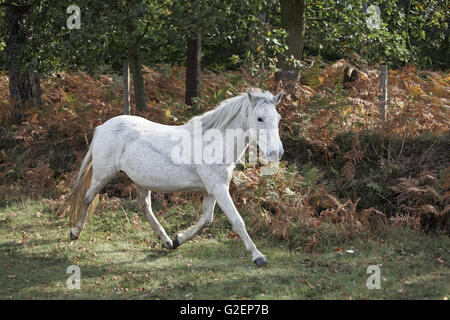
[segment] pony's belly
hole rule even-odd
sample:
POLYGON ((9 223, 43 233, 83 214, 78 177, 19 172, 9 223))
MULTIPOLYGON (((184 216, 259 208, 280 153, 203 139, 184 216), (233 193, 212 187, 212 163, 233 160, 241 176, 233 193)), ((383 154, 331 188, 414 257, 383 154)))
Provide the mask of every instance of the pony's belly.
POLYGON ((125 173, 138 185, 150 190, 163 193, 181 192, 190 191, 203 191, 204 187, 199 177, 187 170, 176 170, 174 167, 173 170, 158 170, 156 168, 150 172, 142 173, 136 172, 132 172, 132 170, 124 170, 125 173))
POLYGON ((203 187, 199 186, 185 186, 181 185, 177 186, 173 186, 173 185, 169 187, 164 185, 151 184, 144 187, 147 189, 155 192, 164 193, 187 192, 204 191, 205 191, 203 187))
POLYGON ((138 178, 134 181, 140 185, 144 186, 150 190, 163 193, 179 192, 190 191, 200 191, 204 189, 203 185, 199 179, 191 175, 185 174, 172 174, 170 175, 159 176, 154 176, 143 177, 143 179, 138 178))
POLYGON ((136 184, 153 191, 168 192, 194 191, 203 189, 203 183, 195 172, 195 168, 187 164, 175 165, 171 159, 170 151, 174 147, 170 140, 165 140, 156 135, 145 139, 137 139, 127 145, 124 152, 118 161, 118 169, 126 173, 136 184))

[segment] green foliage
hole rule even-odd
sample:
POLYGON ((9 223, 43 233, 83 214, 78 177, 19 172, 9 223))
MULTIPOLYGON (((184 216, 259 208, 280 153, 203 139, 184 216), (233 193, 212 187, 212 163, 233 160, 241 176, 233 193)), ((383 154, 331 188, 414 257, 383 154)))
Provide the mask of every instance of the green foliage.
POLYGON ((0 152, 1 160, 1 164, 8 165, 9 168, 4 173, 0 179, 0 183, 5 183, 8 179, 17 180, 17 181, 21 179, 27 167, 24 165, 25 161, 29 154, 31 150, 29 149, 22 152, 16 145, 14 148, 7 150, 3 150, 0 152))
MULTIPOLYGON (((130 41, 138 34, 144 34, 141 43, 143 64, 150 65, 164 63, 175 65, 185 64, 186 36, 194 32, 199 32, 203 35, 202 48, 203 67, 219 70, 244 66, 253 73, 274 72, 278 58, 290 59, 282 55, 287 49, 285 42, 287 34, 280 26, 280 2, 275 0, 220 1, 216 0, 187 1, 175 0, 154 1, 118 0, 95 1, 81 0, 76 3, 81 9, 81 29, 68 30, 66 26, 68 1, 46 0, 33 2, 28 24, 33 31, 28 41, 24 62, 34 64, 42 74, 64 69, 95 71, 99 65, 110 64, 119 73, 130 41)), ((356 52, 362 58, 358 63, 377 63, 383 61, 396 68, 409 62, 427 68, 448 68, 448 53, 449 49, 448 26, 449 17, 446 1, 442 0, 429 1, 425 4, 415 0, 381 0, 374 4, 379 6, 381 13, 381 27, 372 29, 367 26, 369 15, 362 12, 361 0, 320 0, 307 3, 305 55, 321 56, 328 60, 335 60, 339 58, 352 58, 356 52)), ((0 66, 6 67, 6 25, 4 21, 0 26, 0 66)), ((0 6, 0 18, 5 21, 5 6, 0 6)))
POLYGON ((384 61, 391 66, 398 67, 406 63, 411 62, 426 67, 448 68, 448 10, 444 1, 438 0, 430 1, 424 6, 419 1, 409 0, 396 1, 392 0, 382 0, 372 4, 379 5, 381 16, 381 27, 373 29, 369 28, 366 22, 369 15, 362 12, 361 0, 350 0, 346 1, 336 0, 319 1, 309 4, 307 12, 306 51, 310 54, 315 55, 320 54, 328 60, 335 60, 342 57, 350 58, 352 54, 356 52, 370 63, 384 61))
MULTIPOLYGON (((269 18, 278 1, 262 1, 258 0, 240 1, 231 0, 225 1, 209 0, 201 1, 170 1, 167 6, 169 13, 166 20, 162 24, 161 39, 166 39, 170 52, 174 59, 173 64, 184 60, 185 44, 183 40, 191 33, 202 33, 202 65, 213 69, 234 68, 242 64, 246 66, 253 73, 269 70, 273 71, 276 63, 276 57, 285 50, 284 39, 285 35, 284 31, 266 22, 269 18), (171 34, 168 38, 167 33, 171 34)), ((168 53, 160 51, 164 57, 168 53)), ((159 59, 157 56, 152 59, 159 59)))
POLYGON ((311 163, 307 163, 303 165, 299 171, 299 173, 303 178, 303 180, 298 182, 306 189, 315 189, 322 178, 323 176, 323 172, 319 168, 315 166, 311 163))

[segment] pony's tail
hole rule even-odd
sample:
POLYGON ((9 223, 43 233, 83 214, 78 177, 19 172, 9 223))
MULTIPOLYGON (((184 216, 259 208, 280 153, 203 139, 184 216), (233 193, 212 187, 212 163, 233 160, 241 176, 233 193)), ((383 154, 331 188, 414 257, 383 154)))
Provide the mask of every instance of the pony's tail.
MULTIPOLYGON (((78 220, 80 216, 83 209, 84 202, 85 196, 91 184, 93 174, 92 159, 92 147, 95 136, 95 131, 94 136, 88 151, 82 162, 80 169, 75 179, 72 184, 70 193, 63 203, 60 212, 63 213, 68 212, 70 219, 71 227, 74 227, 78 220)), ((86 218, 94 211, 97 204, 99 196, 98 197, 98 193, 89 206, 87 211, 86 218)))

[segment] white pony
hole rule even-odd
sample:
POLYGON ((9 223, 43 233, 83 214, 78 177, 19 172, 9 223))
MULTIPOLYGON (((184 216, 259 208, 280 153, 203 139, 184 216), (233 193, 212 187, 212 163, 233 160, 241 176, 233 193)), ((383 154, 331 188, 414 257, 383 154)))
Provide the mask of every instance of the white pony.
POLYGON ((120 171, 124 172, 136 183, 139 207, 143 210, 155 233, 161 238, 163 247, 174 249, 196 235, 201 229, 212 221, 216 201, 244 243, 247 250, 251 252, 254 264, 261 266, 268 262, 264 255, 258 250, 246 231, 244 222, 234 205, 229 192, 229 185, 234 167, 251 142, 256 142, 269 161, 277 161, 284 153, 278 130, 280 117, 275 108, 283 96, 282 92, 275 96, 270 92, 250 91, 224 101, 216 108, 201 115, 180 126, 171 126, 155 123, 140 117, 123 115, 112 118, 96 128, 90 147, 85 157, 64 207, 69 209, 72 227, 70 231, 71 240, 77 240, 85 225, 86 216, 93 211, 98 199, 98 194, 108 181, 120 171), (177 234, 172 241, 151 210, 151 190, 163 193, 190 191, 204 191, 203 204, 203 215, 197 223, 186 230, 177 234), (181 150, 179 142, 174 137, 187 137, 196 144, 197 139, 200 135, 200 148, 196 147, 181 150), (203 161, 195 161, 202 150, 213 150, 215 162, 207 164, 203 161), (184 152, 184 162, 175 164, 174 158, 180 151, 184 152), (263 131, 269 133, 264 139, 260 138, 263 131), (228 139, 230 132, 235 135, 228 139), (199 122, 201 126, 200 132, 198 128, 199 122))

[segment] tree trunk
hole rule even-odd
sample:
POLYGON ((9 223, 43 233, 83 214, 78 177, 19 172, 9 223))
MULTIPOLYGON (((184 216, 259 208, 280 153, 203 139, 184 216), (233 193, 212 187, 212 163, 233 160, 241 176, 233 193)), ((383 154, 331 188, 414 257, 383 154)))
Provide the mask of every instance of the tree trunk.
POLYGON ((8 37, 7 42, 8 68, 10 99, 13 105, 12 122, 18 125, 23 119, 23 111, 28 106, 37 106, 41 105, 41 100, 40 79, 38 74, 32 66, 31 62, 26 61, 25 48, 27 39, 31 36, 31 28, 28 24, 27 17, 30 13, 32 7, 24 5, 11 5, 6 6, 6 16, 8 37))
POLYGON ((124 113, 125 115, 129 115, 131 114, 130 101, 130 67, 128 59, 127 58, 124 62, 123 73, 123 96, 124 102, 123 107, 124 113))
POLYGON ((186 78, 186 87, 185 102, 188 106, 193 104, 193 98, 200 96, 200 82, 201 60, 201 34, 196 35, 188 38, 187 43, 187 55, 186 78))
MULTIPOLYGON (((284 53, 288 58, 293 57, 298 60, 302 59, 304 45, 306 24, 306 0, 281 0, 281 24, 288 34, 287 40, 288 50, 284 53)), ((276 75, 277 80, 297 81, 299 77, 299 69, 287 61, 281 56, 277 67, 282 71, 277 72, 276 75)))
POLYGON ((146 111, 146 100, 144 86, 144 81, 142 71, 142 66, 140 56, 140 40, 139 38, 131 42, 129 49, 129 57, 130 67, 132 72, 134 89, 135 95, 135 102, 137 110, 142 111, 146 111))
POLYGON ((404 3, 405 20, 405 24, 406 40, 406 45, 408 50, 411 50, 410 35, 411 31, 410 33, 409 19, 410 17, 411 1, 409 0, 404 3))

